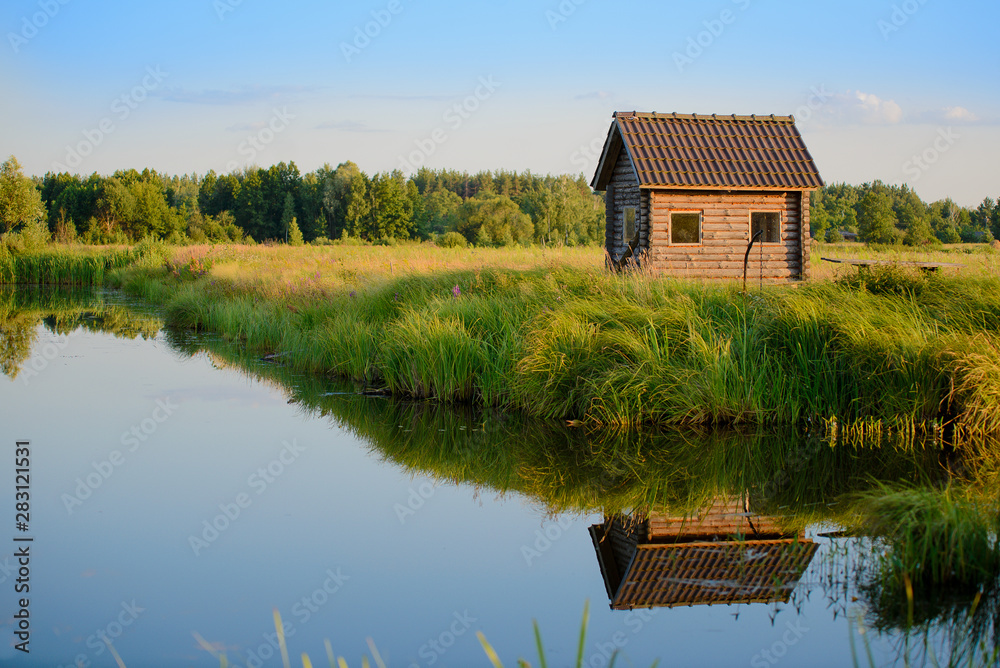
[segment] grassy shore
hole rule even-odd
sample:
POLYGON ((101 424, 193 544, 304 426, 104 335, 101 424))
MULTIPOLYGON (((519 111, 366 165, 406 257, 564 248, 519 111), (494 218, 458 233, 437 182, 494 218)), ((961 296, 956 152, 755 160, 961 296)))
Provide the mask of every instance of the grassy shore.
MULTIPOLYGON (((399 396, 496 406, 536 416, 611 425, 793 424, 807 422, 867 430, 913 431, 955 425, 972 434, 1000 432, 1000 253, 986 246, 951 248, 930 259, 960 260, 967 268, 931 275, 896 267, 865 271, 820 262, 819 256, 858 256, 877 252, 855 244, 814 249, 814 279, 805 284, 753 287, 745 296, 736 282, 700 283, 633 273, 618 275, 605 271, 600 249, 447 249, 415 244, 386 247, 199 246, 170 248, 146 242, 132 250, 53 247, 40 254, 0 257, 0 282, 57 283, 111 282, 162 307, 169 325, 218 332, 255 355, 275 355, 295 369, 359 380, 399 396)), ((893 260, 901 251, 889 250, 876 257, 893 260)))
POLYGON ((992 249, 966 254, 969 270, 926 276, 914 270, 890 268, 862 273, 852 269, 807 284, 763 286, 744 296, 736 283, 697 283, 633 273, 622 276, 605 272, 599 250, 459 250, 407 245, 393 248, 192 247, 169 250, 163 264, 142 263, 115 273, 124 288, 164 307, 170 325, 216 331, 260 355, 277 354, 295 369, 361 380, 401 396, 502 406, 540 417, 579 420, 603 425, 788 424, 811 420, 870 429, 912 430, 952 423, 973 434, 1000 430, 1000 282, 992 249))

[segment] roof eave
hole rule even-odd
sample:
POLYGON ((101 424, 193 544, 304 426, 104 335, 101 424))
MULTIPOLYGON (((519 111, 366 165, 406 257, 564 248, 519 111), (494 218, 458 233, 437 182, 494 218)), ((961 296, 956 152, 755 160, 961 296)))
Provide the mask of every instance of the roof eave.
POLYGON ((693 190, 716 191, 751 191, 755 192, 764 191, 774 192, 797 191, 810 191, 819 189, 823 185, 803 186, 775 186, 761 187, 739 186, 707 185, 675 184, 640 184, 640 189, 647 190, 693 190))
MULTIPOLYGON (((605 191, 608 183, 612 180, 615 161, 621 148, 628 149, 616 117, 609 129, 595 175, 591 183, 592 189, 596 191, 605 191)), ((635 171, 634 164, 632 170, 635 171)))

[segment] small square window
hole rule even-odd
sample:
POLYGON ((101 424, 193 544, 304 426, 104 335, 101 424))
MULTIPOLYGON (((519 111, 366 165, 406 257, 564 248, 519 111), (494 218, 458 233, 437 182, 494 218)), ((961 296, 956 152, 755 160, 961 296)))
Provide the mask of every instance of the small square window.
POLYGON ((751 240, 758 232, 763 231, 760 241, 767 243, 779 243, 781 240, 780 219, 781 217, 779 212, 751 212, 751 240))
POLYGON ((670 234, 671 244, 696 244, 700 243, 700 230, 701 214, 694 212, 680 212, 676 213, 671 213, 670 219, 671 223, 671 229, 670 234))
POLYGON ((624 207, 624 213, 623 236, 623 243, 628 244, 632 242, 636 232, 636 207, 624 207))

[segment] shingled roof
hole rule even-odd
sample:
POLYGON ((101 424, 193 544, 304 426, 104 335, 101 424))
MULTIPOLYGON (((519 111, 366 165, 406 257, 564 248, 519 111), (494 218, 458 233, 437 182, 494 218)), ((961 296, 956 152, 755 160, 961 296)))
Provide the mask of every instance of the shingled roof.
POLYGON ((611 178, 620 149, 624 146, 640 186, 644 188, 664 187, 735 190, 778 190, 819 188, 824 184, 791 116, 728 116, 616 112, 592 185, 595 190, 604 191, 611 178))
POLYGON ((798 538, 763 540, 642 544, 627 546, 603 545, 604 541, 616 541, 617 536, 604 534, 601 527, 595 526, 590 529, 612 608, 620 610, 639 608, 724 604, 787 602, 819 547, 815 542, 798 538))

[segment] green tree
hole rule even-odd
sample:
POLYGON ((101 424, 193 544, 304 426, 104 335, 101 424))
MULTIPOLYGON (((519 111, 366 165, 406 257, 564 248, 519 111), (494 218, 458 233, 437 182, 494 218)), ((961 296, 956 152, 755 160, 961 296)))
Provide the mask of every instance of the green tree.
POLYGON ((199 209, 203 214, 212 216, 217 215, 219 211, 216 206, 216 189, 218 182, 218 178, 214 170, 209 170, 202 179, 198 191, 198 199, 199 209))
MULTIPOLYGON (((281 225, 286 243, 290 243, 291 231, 291 223, 296 220, 294 196, 289 191, 284 198, 283 212, 281 219, 281 225)), ((301 233, 299 230, 299 235, 301 238, 301 233)), ((295 229, 298 231, 297 224, 295 229)))
POLYGON ((288 230, 288 245, 293 246, 300 246, 304 245, 304 239, 297 223, 297 219, 294 217, 289 221, 288 230))
POLYGON ((810 233, 812 237, 821 240, 825 240, 827 230, 830 226, 830 217, 823 203, 824 195, 822 189, 812 191, 810 198, 810 233))
POLYGON ((871 189, 864 196, 858 204, 857 209, 858 229, 861 240, 870 243, 895 243, 898 239, 896 228, 896 217, 892 209, 892 202, 888 195, 876 189, 871 189))
POLYGON ((425 238, 432 234, 439 235, 456 230, 459 219, 459 210, 462 204, 461 198, 453 192, 446 190, 438 190, 423 196, 423 206, 421 212, 417 217, 416 223, 418 234, 425 238))
POLYGON ((264 223, 264 205, 260 169, 251 167, 242 177, 236 198, 234 213, 236 222, 246 233, 259 241, 274 237, 267 236, 268 231, 264 223))
POLYGON ((1000 240, 1000 197, 998 197, 995 202, 990 218, 990 229, 995 239, 1000 240))
POLYGON ((996 225, 1000 203, 995 202, 992 198, 986 197, 983 201, 971 215, 974 226, 979 229, 990 232, 990 241, 994 238, 1000 238, 996 233, 996 225))
POLYGON ((168 236, 176 229, 183 226, 185 216, 178 216, 176 210, 171 210, 167 203, 162 184, 154 181, 144 180, 133 184, 129 189, 134 205, 131 218, 126 221, 125 229, 132 239, 140 239, 148 235, 163 239, 168 236))
POLYGON ((24 175, 22 167, 12 154, 0 167, 0 216, 5 232, 9 232, 17 228, 36 224, 45 219, 47 214, 39 191, 30 178, 24 175))
POLYGON ((927 218, 922 212, 917 212, 908 206, 900 211, 898 218, 900 224, 905 230, 903 241, 904 245, 915 246, 924 245, 936 239, 927 218))
POLYGON ((463 204, 463 219, 459 224, 459 231, 471 242, 481 246, 508 246, 520 243, 526 245, 531 243, 534 235, 534 228, 530 216, 522 212, 516 203, 508 197, 484 192, 463 204))
POLYGON ((362 236, 370 240, 387 238, 408 239, 413 226, 412 214, 413 210, 412 201, 409 195, 405 178, 401 171, 396 170, 390 173, 376 174, 372 179, 368 193, 369 207, 368 218, 362 236))

